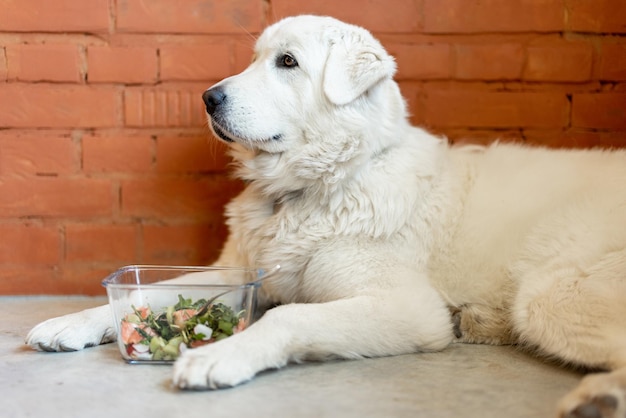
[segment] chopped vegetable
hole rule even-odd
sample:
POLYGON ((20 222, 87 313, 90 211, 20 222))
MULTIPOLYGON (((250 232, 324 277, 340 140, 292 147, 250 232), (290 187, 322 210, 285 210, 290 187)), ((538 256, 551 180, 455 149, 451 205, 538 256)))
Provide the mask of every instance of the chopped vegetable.
POLYGON ((139 307, 132 306, 133 312, 126 315, 121 322, 121 339, 126 348, 126 352, 132 360, 160 360, 169 361, 174 360, 185 350, 214 342, 230 336, 246 328, 247 324, 243 317, 244 311, 236 313, 229 307, 221 303, 213 303, 202 315, 197 315, 201 307, 207 302, 204 298, 194 302, 179 295, 178 303, 158 313, 152 311, 149 306, 139 307))

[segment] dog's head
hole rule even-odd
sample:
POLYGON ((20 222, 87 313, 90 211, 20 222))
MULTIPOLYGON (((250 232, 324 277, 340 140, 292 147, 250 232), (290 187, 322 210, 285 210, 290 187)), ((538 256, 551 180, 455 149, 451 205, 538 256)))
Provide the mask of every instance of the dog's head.
POLYGON ((337 181, 346 170, 337 169, 360 156, 375 154, 385 147, 385 140, 392 137, 386 129, 397 124, 395 119, 406 119, 405 107, 396 85, 392 80, 396 67, 393 58, 389 56, 379 42, 366 30, 328 17, 300 16, 285 19, 267 28, 257 41, 252 64, 240 74, 227 78, 204 92, 203 96, 212 129, 216 136, 255 157, 264 154, 265 159, 280 157, 283 165, 291 164, 290 176, 314 179, 323 178, 325 182, 337 181))

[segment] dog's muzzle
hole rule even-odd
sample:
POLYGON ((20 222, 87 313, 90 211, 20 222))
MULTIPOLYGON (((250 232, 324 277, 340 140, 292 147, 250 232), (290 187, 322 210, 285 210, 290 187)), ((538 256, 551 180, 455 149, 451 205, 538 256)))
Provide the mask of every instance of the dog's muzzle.
POLYGON ((207 113, 210 115, 210 122, 213 132, 221 139, 227 142, 233 142, 233 140, 216 121, 217 113, 220 106, 226 102, 226 95, 221 87, 215 87, 207 90, 202 94, 202 98, 205 104, 207 113))

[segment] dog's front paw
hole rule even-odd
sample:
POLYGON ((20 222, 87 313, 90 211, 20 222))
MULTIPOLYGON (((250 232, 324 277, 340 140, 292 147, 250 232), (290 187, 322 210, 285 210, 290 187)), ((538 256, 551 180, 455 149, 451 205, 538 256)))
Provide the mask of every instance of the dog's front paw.
POLYGON ((35 326, 28 334, 25 342, 36 350, 43 351, 74 351, 116 340, 116 334, 111 322, 111 314, 109 306, 102 306, 97 308, 90 309, 60 317, 50 319, 35 326))
POLYGON ((585 377, 577 388, 563 398, 559 406, 559 417, 566 418, 621 418, 626 417, 626 368, 609 373, 601 373, 590 375, 585 377))
POLYGON ((282 367, 287 363, 287 359, 282 350, 274 344, 261 344, 247 341, 243 336, 248 330, 219 342, 194 349, 188 350, 174 364, 173 381, 174 385, 182 389, 215 389, 235 386, 251 379, 259 372, 266 369, 282 367))

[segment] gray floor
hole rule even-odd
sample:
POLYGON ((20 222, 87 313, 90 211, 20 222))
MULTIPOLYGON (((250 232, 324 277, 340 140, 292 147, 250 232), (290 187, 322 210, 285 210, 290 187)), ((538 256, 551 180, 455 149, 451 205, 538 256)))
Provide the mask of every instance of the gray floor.
POLYGON ((556 400, 577 385, 580 375, 534 359, 509 347, 454 345, 442 352, 373 359, 292 365, 280 371, 265 372, 251 382, 236 388, 210 392, 181 392, 169 386, 170 366, 128 365, 120 357, 117 345, 111 344, 73 353, 40 353, 31 350, 22 343, 28 330, 41 320, 101 304, 105 299, 72 297, 1 297, 0 305, 0 416, 7 417, 208 417, 549 417, 553 417, 556 400))

